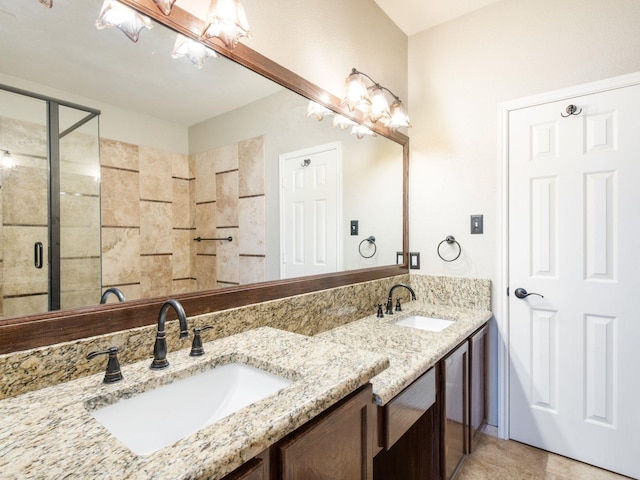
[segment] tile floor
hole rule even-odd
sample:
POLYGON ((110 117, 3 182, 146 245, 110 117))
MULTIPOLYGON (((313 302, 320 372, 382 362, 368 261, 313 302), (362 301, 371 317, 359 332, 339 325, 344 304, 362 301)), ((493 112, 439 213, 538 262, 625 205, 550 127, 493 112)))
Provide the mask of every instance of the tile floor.
POLYGON ((481 433, 474 451, 465 461, 455 480, 586 480, 626 480, 629 478, 619 475, 551 453, 510 440, 503 440, 481 433))

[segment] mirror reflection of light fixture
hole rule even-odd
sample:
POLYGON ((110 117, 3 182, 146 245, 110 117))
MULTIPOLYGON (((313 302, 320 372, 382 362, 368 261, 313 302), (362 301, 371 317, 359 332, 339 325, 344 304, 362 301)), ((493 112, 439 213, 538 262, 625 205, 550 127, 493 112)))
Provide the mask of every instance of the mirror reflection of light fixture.
POLYGON ((213 50, 200 43, 178 33, 172 54, 172 58, 186 57, 198 68, 202 68, 205 60, 209 57, 218 58, 218 54, 213 50))
POLYGON ((4 150, 4 152, 0 157, 0 169, 5 170, 14 169, 16 166, 15 160, 13 158, 11 154, 8 150, 4 150))
POLYGON ((324 117, 329 115, 333 115, 333 112, 329 109, 313 101, 310 101, 307 110, 307 116, 309 117, 313 116, 320 122, 324 117))
POLYGON ((377 136, 373 131, 364 125, 357 124, 352 127, 352 128, 351 132, 359 139, 361 139, 367 136, 373 136, 373 137, 377 136))
POLYGON ((376 82, 368 75, 353 68, 346 80, 345 87, 345 94, 341 103, 352 111, 359 110, 373 123, 379 122, 390 129, 394 131, 401 127, 411 127, 406 109, 399 98, 392 91, 376 82), (394 100, 390 108, 385 92, 391 95, 394 100), (365 79, 369 80, 373 85, 369 87, 366 86, 365 79))
POLYGON ((149 18, 137 12, 133 9, 115 0, 105 0, 103 4, 98 18, 95 23, 96 28, 101 29, 116 27, 126 34, 133 42, 137 42, 140 32, 144 28, 151 29, 153 26, 149 18))
POLYGON ((243 37, 250 37, 250 30, 244 9, 240 0, 212 0, 210 6, 203 34, 204 38, 210 38, 215 37, 221 40, 228 49, 233 49, 237 44, 239 39, 243 37))
POLYGON ((170 15, 172 8, 176 1, 177 0, 153 0, 153 1, 164 15, 170 15))
POLYGON ((51 8, 53 3, 53 0, 39 0, 40 3, 46 7, 51 8))

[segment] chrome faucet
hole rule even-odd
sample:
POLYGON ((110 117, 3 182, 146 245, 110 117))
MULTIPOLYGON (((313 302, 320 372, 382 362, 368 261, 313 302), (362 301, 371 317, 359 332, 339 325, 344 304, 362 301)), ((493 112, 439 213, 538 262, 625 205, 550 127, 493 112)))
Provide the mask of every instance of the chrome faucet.
POLYGON ((177 314, 180 325, 180 333, 179 338, 184 338, 188 337, 187 319, 183 308, 178 301, 171 299, 166 301, 161 307, 158 319, 158 325, 156 338, 154 346, 154 358, 152 363, 150 366, 151 369, 159 369, 166 368, 169 364, 168 360, 166 359, 167 351, 165 324, 167 312, 171 306, 177 314))
POLYGON ((397 284, 392 286, 389 292, 387 301, 385 314, 389 315, 393 315, 393 302, 392 298, 393 292, 396 288, 401 287, 408 289, 411 294, 411 299, 416 301, 416 294, 412 288, 405 284, 397 284))
POLYGON ((125 297, 123 293, 117 288, 115 287, 111 287, 104 291, 102 295, 100 300, 100 304, 105 304, 109 295, 112 294, 117 297, 119 302, 123 302, 125 301, 125 297))

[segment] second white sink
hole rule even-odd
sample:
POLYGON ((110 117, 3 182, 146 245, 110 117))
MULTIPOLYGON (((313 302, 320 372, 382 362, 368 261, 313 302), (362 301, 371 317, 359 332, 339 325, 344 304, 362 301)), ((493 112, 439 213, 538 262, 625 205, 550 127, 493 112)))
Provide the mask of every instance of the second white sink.
POLYGON ((150 454, 183 438, 255 402, 263 399, 290 385, 291 381, 253 367, 238 363, 232 363, 212 369, 98 409, 90 412, 93 417, 104 426, 121 442, 136 454, 141 455, 150 454))
POLYGON ((417 315, 412 315, 395 322, 398 325, 430 331, 438 332, 443 330, 455 322, 451 320, 442 319, 438 318, 428 317, 417 315))

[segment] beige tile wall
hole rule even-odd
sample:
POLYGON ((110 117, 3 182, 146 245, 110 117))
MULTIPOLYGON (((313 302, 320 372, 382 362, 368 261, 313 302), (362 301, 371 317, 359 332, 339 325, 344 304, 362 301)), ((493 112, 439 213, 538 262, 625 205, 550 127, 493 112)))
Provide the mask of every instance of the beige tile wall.
POLYGON ((128 300, 263 281, 265 277, 265 247, 264 138, 256 138, 190 156, 173 154, 154 149, 107 140, 101 141, 102 192, 103 287, 120 287, 128 300), (194 237, 215 238, 232 236, 233 241, 193 241, 194 237))
POLYGON ((193 227, 190 191, 190 172, 188 156, 110 140, 104 138, 101 142, 103 287, 118 287, 128 299, 133 299, 167 295, 191 290, 196 283, 192 273, 191 256, 193 227))

